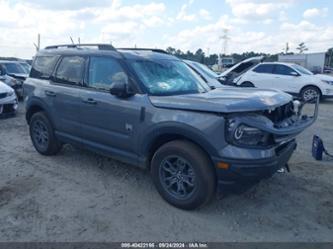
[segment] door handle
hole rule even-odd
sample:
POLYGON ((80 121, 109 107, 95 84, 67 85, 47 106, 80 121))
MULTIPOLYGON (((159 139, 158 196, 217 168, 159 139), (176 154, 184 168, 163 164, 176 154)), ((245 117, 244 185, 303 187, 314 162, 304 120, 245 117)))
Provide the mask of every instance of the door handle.
POLYGON ((54 97, 56 96, 56 93, 52 91, 45 90, 45 93, 47 96, 54 97))
POLYGON ((93 100, 95 99, 89 98, 87 99, 82 100, 82 102, 88 104, 93 105, 97 104, 97 101, 93 100))

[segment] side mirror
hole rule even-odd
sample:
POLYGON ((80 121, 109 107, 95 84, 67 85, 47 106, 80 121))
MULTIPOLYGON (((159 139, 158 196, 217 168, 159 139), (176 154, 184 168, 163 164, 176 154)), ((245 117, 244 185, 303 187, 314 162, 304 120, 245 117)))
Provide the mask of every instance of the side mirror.
POLYGON ((301 76, 296 72, 291 72, 290 74, 293 76, 301 76))
POLYGON ((115 75, 117 76, 113 77, 113 82, 111 86, 110 91, 111 94, 120 98, 127 98, 132 96, 135 95, 134 91, 131 90, 130 87, 128 83, 128 79, 126 75, 115 75))

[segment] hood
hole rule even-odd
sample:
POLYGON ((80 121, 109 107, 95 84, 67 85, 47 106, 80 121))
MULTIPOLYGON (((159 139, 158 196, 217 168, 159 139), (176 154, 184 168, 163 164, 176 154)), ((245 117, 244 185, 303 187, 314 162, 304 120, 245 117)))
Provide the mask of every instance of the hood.
POLYGON ((0 93, 5 93, 13 91, 13 89, 1 81, 0 82, 0 93))
POLYGON ((25 80, 28 76, 28 74, 18 74, 10 73, 12 74, 8 74, 11 76, 18 79, 25 80))
POLYGON ((269 90, 261 89, 261 90, 246 88, 225 87, 213 90, 206 93, 169 96, 150 96, 150 100, 154 106, 162 108, 178 109, 200 111, 223 113, 258 111, 272 109, 280 106, 292 101, 292 96, 281 91, 275 90, 269 90))
POLYGON ((252 57, 244 60, 240 62, 223 72, 219 75, 219 78, 223 77, 227 77, 231 75, 235 76, 232 78, 234 78, 244 73, 254 66, 263 61, 264 57, 265 56, 258 56, 256 57, 252 57))
POLYGON ((333 82, 333 76, 322 74, 317 74, 313 76, 315 76, 315 77, 320 79, 321 80, 329 81, 333 82))

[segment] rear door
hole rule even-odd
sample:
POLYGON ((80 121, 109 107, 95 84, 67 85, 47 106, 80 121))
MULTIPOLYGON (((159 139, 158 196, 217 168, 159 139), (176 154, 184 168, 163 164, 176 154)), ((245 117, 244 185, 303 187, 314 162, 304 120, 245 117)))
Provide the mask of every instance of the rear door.
POLYGON ((244 81, 248 81, 254 84, 255 87, 259 88, 263 88, 270 89, 278 87, 274 85, 273 80, 273 74, 274 64, 270 64, 264 63, 266 64, 260 64, 251 70, 247 72, 241 80, 244 81))
POLYGON ((44 93, 53 99, 54 119, 57 130, 64 136, 69 137, 72 139, 77 139, 81 135, 80 115, 82 102, 80 96, 81 96, 86 63, 86 57, 73 55, 74 56, 65 56, 61 58, 51 82, 51 88, 44 93))

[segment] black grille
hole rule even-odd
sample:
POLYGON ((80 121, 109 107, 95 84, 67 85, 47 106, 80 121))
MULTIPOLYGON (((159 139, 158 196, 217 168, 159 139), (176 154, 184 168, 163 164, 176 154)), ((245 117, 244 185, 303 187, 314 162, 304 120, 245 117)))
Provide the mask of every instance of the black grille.
POLYGON ((12 104, 5 104, 7 105, 3 105, 3 110, 2 114, 9 114, 15 112, 14 105, 12 104))
POLYGON ((0 99, 6 98, 7 97, 7 93, 0 93, 0 99))

